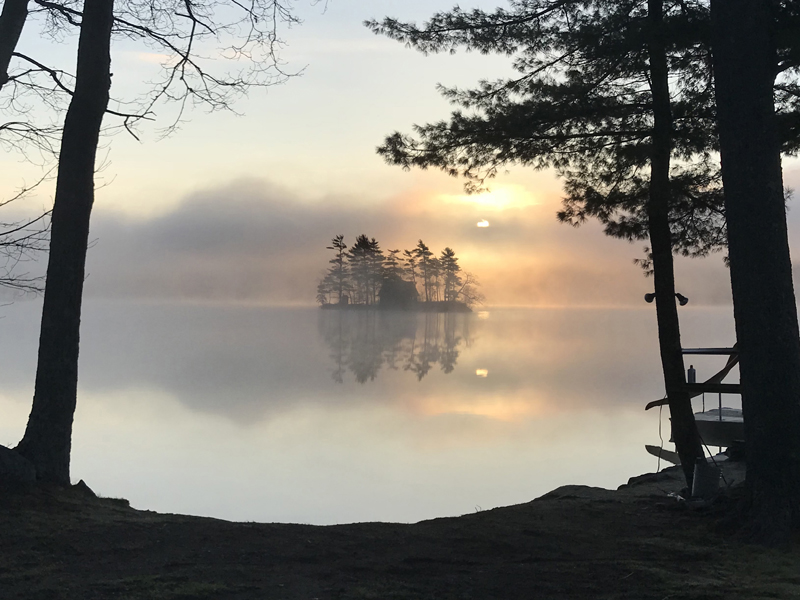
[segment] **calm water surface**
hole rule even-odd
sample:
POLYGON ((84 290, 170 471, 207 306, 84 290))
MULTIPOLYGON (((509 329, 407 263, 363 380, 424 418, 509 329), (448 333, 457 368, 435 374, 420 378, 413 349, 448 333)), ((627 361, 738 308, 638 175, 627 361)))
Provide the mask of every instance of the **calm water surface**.
MULTIPOLYGON (((342 313, 311 308, 241 308, 89 301, 85 306, 78 413, 75 422, 72 474, 103 495, 128 498, 135 507, 243 520, 302 522, 320 524, 377 520, 409 522, 528 501, 560 485, 570 483, 616 487, 631 476, 656 469, 656 460, 644 452, 644 444, 659 444, 659 414, 642 410, 646 402, 663 396, 653 309, 489 309, 469 315, 342 313)), ((0 444, 14 445, 21 437, 31 403, 40 303, 20 302, 1 309, 0 332, 5 343, 1 345, 0 444)), ((730 308, 681 309, 684 346, 724 346, 734 339, 730 308)), ((699 378, 722 366, 718 357, 695 361, 699 378)))

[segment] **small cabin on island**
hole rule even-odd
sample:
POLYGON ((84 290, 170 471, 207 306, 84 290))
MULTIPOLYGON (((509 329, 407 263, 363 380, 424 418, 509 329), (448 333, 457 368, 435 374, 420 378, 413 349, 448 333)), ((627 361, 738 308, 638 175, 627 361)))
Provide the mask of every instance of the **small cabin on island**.
POLYGON ((379 305, 381 308, 398 309, 411 309, 415 307, 418 301, 418 293, 416 286, 413 282, 396 279, 384 281, 379 292, 379 305))

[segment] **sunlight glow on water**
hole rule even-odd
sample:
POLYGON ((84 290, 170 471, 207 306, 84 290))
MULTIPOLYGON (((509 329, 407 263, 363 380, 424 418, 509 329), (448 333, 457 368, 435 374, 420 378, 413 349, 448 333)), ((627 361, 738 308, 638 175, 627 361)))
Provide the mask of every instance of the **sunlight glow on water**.
MULTIPOLYGON (((570 483, 615 487, 631 476, 656 469, 656 461, 642 449, 645 443, 658 445, 658 413, 643 411, 644 404, 663 395, 652 311, 541 309, 488 310, 471 315, 341 313, 314 309, 269 309, 155 305, 90 301, 86 304, 82 342, 80 394, 74 434, 72 479, 83 479, 100 494, 129 498, 135 507, 243 520, 331 523, 372 520, 413 521, 528 501, 560 485, 570 483)), ((31 397, 37 332, 37 304, 19 303, 7 308, 0 330, 20 344, 2 349, 0 373, 5 383, 0 399, 0 443, 13 445, 23 432, 31 397)), ((732 319, 724 309, 683 309, 684 346, 725 346, 733 338, 732 319)), ((700 378, 715 367, 694 361, 700 378)))

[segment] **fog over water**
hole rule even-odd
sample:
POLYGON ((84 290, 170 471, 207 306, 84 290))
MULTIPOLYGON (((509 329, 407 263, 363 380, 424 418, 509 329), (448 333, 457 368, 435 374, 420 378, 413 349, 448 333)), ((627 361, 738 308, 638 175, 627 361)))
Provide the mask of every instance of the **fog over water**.
MULTIPOLYGON (((644 413, 643 404, 663 395, 653 309, 489 309, 468 315, 402 314, 324 311, 314 308, 263 308, 89 300, 84 309, 79 400, 74 435, 72 478, 83 479, 101 495, 128 497, 135 507, 243 520, 331 523, 372 520, 413 521, 528 501, 563 483, 579 483, 615 487, 633 475, 656 469, 656 460, 645 453, 643 444, 659 444, 657 412, 644 413)), ((14 445, 24 430, 32 393, 40 302, 20 302, 3 308, 0 335, 16 343, 0 347, 0 409, 6 417, 0 425, 0 443, 14 445)), ((715 346, 733 343, 733 326, 729 308, 681 308, 685 346, 715 346)), ((710 358, 697 365, 700 378, 719 366, 710 358)))

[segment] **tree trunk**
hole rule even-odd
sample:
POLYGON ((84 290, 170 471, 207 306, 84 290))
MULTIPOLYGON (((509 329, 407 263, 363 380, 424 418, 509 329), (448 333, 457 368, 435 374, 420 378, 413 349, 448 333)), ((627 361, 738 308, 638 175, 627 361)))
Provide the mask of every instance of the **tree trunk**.
POLYGON ((28 0, 5 0, 0 15, 0 90, 8 81, 8 69, 12 55, 15 49, 27 18, 28 12, 27 8, 28 0))
POLYGON ((673 437, 688 486, 691 491, 695 459, 704 456, 694 420, 690 397, 685 388, 685 374, 675 293, 673 255, 669 221, 671 140, 672 120, 666 54, 662 30, 663 24, 663 11, 662 0, 648 0, 649 21, 651 26, 649 46, 649 53, 654 122, 652 138, 650 186, 648 208, 648 225, 651 248, 660 352, 666 391, 669 403, 673 437))
POLYGON ((776 58, 771 35, 773 16, 769 0, 713 0, 712 5, 712 35, 721 160, 727 218, 731 279, 740 362, 747 447, 747 481, 752 502, 754 534, 764 542, 787 542, 791 525, 797 526, 800 489, 800 342, 788 242, 779 145, 775 123, 773 92, 776 58))
POLYGON ((90 216, 94 198, 94 172, 96 152, 102 119, 108 103, 110 82, 110 36, 113 17, 113 0, 85 0, 79 40, 75 90, 67 112, 63 132, 54 205, 51 221, 51 239, 42 317, 36 378, 33 405, 25 433, 16 450, 35 464, 38 480, 62 484, 70 484, 69 471, 72 426, 76 402, 81 305, 90 216))

